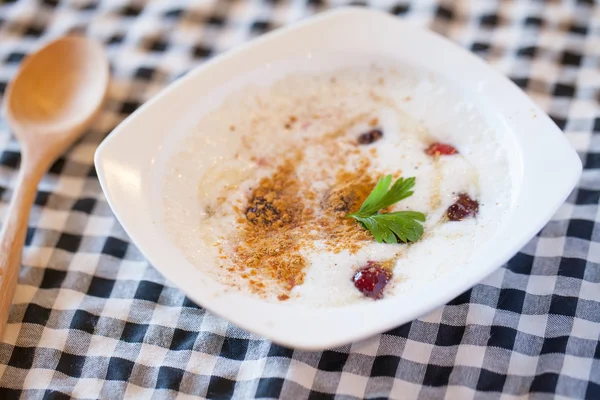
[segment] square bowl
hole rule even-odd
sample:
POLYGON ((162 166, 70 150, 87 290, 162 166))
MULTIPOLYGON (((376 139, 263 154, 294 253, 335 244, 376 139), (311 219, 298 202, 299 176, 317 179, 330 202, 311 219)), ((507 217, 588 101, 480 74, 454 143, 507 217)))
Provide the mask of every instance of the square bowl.
POLYGON ((286 346, 305 349, 320 349, 341 345, 379 333, 414 319, 445 303, 474 285, 507 261, 540 230, 570 193, 581 174, 581 161, 556 125, 517 87, 478 58, 437 34, 412 27, 400 19, 381 12, 352 7, 334 10, 267 34, 196 68, 169 86, 126 119, 100 144, 95 155, 95 165, 102 188, 111 207, 122 226, 147 259, 171 282, 182 289, 191 299, 208 310, 247 330, 286 346), (161 186, 157 180, 165 166, 155 160, 163 158, 177 136, 174 131, 185 129, 185 122, 194 119, 198 101, 236 77, 300 54, 331 53, 335 52, 382 56, 428 70, 450 81, 489 117, 490 123, 504 132, 506 140, 513 142, 514 151, 510 158, 510 166, 515 176, 513 180, 513 205, 510 213, 491 238, 451 275, 421 283, 411 290, 382 301, 359 303, 337 308, 303 308, 268 302, 233 291, 224 291, 220 284, 192 264, 169 239, 164 225, 158 217, 161 186))

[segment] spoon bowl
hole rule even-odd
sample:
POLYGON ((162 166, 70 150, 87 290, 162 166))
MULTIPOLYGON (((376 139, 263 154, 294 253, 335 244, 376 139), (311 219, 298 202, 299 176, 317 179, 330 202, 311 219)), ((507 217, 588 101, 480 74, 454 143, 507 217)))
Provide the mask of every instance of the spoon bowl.
POLYGON ((53 41, 25 59, 16 76, 8 86, 5 97, 5 114, 14 135, 19 140, 21 147, 21 164, 18 178, 0 235, 0 339, 4 332, 17 282, 22 250, 27 229, 27 221, 37 190, 37 185, 50 166, 89 126, 100 110, 106 96, 109 82, 109 64, 102 47, 94 41, 79 36, 66 36, 53 41))
POLYGON ((87 126, 88 121, 94 118, 107 92, 109 77, 108 61, 101 45, 84 37, 67 36, 52 42, 27 58, 23 63, 16 77, 9 86, 6 95, 6 114, 15 135, 21 141, 32 139, 36 141, 40 140, 40 135, 50 134, 54 136, 48 139, 54 142, 58 136, 63 137, 68 144, 79 136, 87 126))

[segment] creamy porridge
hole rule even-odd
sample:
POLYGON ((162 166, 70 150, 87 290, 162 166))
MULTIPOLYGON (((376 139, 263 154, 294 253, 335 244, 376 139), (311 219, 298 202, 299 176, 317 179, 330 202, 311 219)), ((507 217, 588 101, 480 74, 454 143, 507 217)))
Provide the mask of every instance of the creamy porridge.
POLYGON ((269 301, 314 306, 336 306, 386 297, 410 288, 415 270, 433 280, 446 273, 460 273, 455 267, 468 259, 476 249, 492 235, 511 208, 511 176, 505 147, 472 106, 453 98, 448 88, 434 78, 404 66, 383 63, 333 69, 325 72, 299 72, 282 75, 267 85, 247 81, 210 112, 198 116, 198 124, 180 142, 167 164, 168 173, 164 178, 164 220, 170 237, 190 261, 223 284, 269 301), (425 214, 424 222, 412 220, 411 224, 423 227, 423 234, 405 243, 392 233, 393 243, 377 243, 370 228, 347 215, 358 210, 380 179, 388 175, 394 180, 414 177, 413 194, 381 210, 379 214, 409 211, 425 214), (208 260, 199 249, 211 249, 208 260))

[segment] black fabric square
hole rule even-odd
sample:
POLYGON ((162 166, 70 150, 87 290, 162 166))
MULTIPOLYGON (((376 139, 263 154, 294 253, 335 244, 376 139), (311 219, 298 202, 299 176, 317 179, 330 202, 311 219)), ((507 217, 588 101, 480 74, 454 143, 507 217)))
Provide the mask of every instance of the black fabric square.
POLYGON ((83 11, 92 11, 97 9, 98 7, 98 3, 93 1, 81 6, 79 9, 83 11))
POLYGON ((325 350, 322 354, 318 365, 318 369, 325 371, 336 372, 341 372, 348 358, 348 354, 329 350, 325 350))
POLYGON ((137 102, 133 101, 124 101, 120 111, 122 115, 123 114, 127 114, 127 115, 132 113, 141 105, 137 102))
POLYGON ((448 384, 450 375, 452 371, 453 367, 449 366, 441 366, 430 364, 428 364, 425 373, 423 381, 423 385, 436 387, 445 386, 448 384))
POLYGON ((248 339, 235 338, 229 337, 225 337, 222 346, 220 353, 220 357, 236 360, 244 360, 246 356, 249 342, 248 339))
POLYGON ((507 327, 495 325, 490 327, 490 336, 487 345, 491 347, 497 347, 506 349, 511 350, 514 348, 515 341, 517 334, 517 330, 507 327))
POLYGON ((182 307, 185 307, 199 309, 203 309, 186 296, 183 301, 182 307))
POLYGON ((550 354, 555 353, 562 354, 566 353, 567 346, 569 337, 567 336, 558 336, 560 337, 548 338, 544 338, 543 344, 541 349, 540 354, 550 354))
POLYGON ((96 204, 96 200, 92 198, 81 198, 83 199, 78 199, 74 204, 71 210, 84 212, 88 214, 91 214, 96 204))
POLYGON ((73 253, 77 252, 82 239, 82 237, 78 235, 74 235, 63 232, 59 238, 58 243, 57 241, 56 247, 73 253))
POLYGON ((166 366, 161 366, 159 369, 156 385, 155 387, 158 389, 169 389, 174 391, 178 391, 185 372, 184 370, 179 369, 166 366))
POLYGON ((582 56, 579 54, 574 53, 569 51, 565 51, 562 55, 561 61, 560 61, 562 65, 580 66, 582 60, 582 56))
POLYGON ((266 32, 271 29, 271 24, 267 21, 256 21, 252 23, 251 28, 252 31, 257 33, 261 33, 266 32))
POLYGON ((512 82, 516 84, 519 88, 524 89, 528 88, 529 80, 528 78, 511 78, 512 82))
POLYGON ((223 25, 225 21, 223 17, 222 16, 212 15, 205 21, 205 22, 210 25, 212 25, 218 27, 222 26, 223 25))
POLYGON ((566 119, 550 115, 550 117, 557 126, 563 131, 566 125, 566 119))
POLYGON ((543 25, 543 21, 542 19, 538 17, 530 16, 531 17, 527 17, 524 22, 526 26, 533 26, 540 27, 543 25))
POLYGON ((25 54, 20 52, 11 52, 6 59, 5 58, 6 63, 19 63, 25 56, 25 54))
POLYGON ((212 53, 212 49, 202 44, 199 44, 193 47, 193 56, 197 58, 205 58, 209 57, 212 53))
POLYGON ((273 343, 271 343, 267 357, 282 357, 291 359, 293 355, 294 350, 289 348, 284 347, 273 343))
POLYGON ((76 355, 63 352, 60 358, 56 367, 56 370, 65 374, 66 375, 78 378, 80 378, 85 361, 85 357, 83 356, 76 355))
POLYGON ((96 326, 100 318, 99 316, 90 313, 84 310, 76 310, 71 321, 70 329, 75 329, 92 334, 93 334, 96 326))
POLYGON ((142 67, 141 67, 136 70, 135 74, 136 78, 151 80, 153 77, 156 71, 154 68, 142 67))
POLYGON ((30 246, 32 242, 33 237, 35 232, 35 228, 29 227, 28 226, 26 233, 25 244, 24 242, 25 246, 30 246))
POLYGON ((567 236, 580 238, 584 239, 589 240, 591 239, 595 224, 594 221, 578 219, 570 219, 567 231, 567 236))
POLYGON ((588 153, 585 162, 585 168, 588 169, 596 169, 600 168, 600 153, 588 153))
POLYGON ((108 38, 107 43, 109 45, 113 45, 122 43, 123 39, 124 39, 124 35, 120 34, 114 34, 108 38))
POLYGON ((480 391, 491 392, 502 392, 507 376, 503 374, 498 373, 484 369, 480 370, 479 380, 478 378, 476 389, 480 391))
POLYGON ((50 168, 49 172, 55 174, 59 174, 61 173, 63 169, 65 164, 65 160, 64 157, 59 157, 52 165, 50 168))
POLYGON ((42 400, 71 400, 71 397, 68 395, 59 391, 47 389, 44 393, 42 400))
POLYGON ((177 9, 173 9, 165 12, 163 15, 167 18, 180 18, 183 13, 183 10, 178 8, 177 9))
MULTIPOLYGON (((560 261, 558 273, 556 273, 560 276, 573 277, 571 278, 584 279, 586 267, 588 262, 584 259, 576 258, 562 257, 560 261)), ((572 314, 573 317, 575 314, 572 314)))
POLYGON ((402 325, 391 330, 385 333, 387 334, 400 337, 407 338, 409 337, 410 330, 413 322, 409 322, 409 323, 402 325))
POLYGON ((50 194, 49 192, 41 190, 39 190, 36 195, 35 204, 40 206, 44 206, 47 204, 50 194))
POLYGON ((407 13, 409 9, 409 5, 407 4, 396 4, 390 9, 390 13, 398 16, 399 15, 403 15, 407 13))
POLYGON ((43 30, 44 31, 42 27, 32 26, 30 26, 25 30, 24 35, 27 36, 35 37, 39 37, 43 34, 43 30))
POLYGON ((232 399, 235 385, 235 381, 225 378, 217 376, 211 376, 207 390, 207 397, 213 399, 232 399))
POLYGON ((2 81, 0 81, 0 94, 4 94, 6 90, 7 84, 6 82, 2 81))
POLYGON ((149 324, 139 324, 131 322, 126 322, 123 329, 120 340, 125 341, 131 343, 143 343, 145 335, 149 327, 149 324))
POLYGON ((52 7, 56 7, 58 4, 58 0, 43 0, 42 3, 46 6, 52 7))
POLYGON ((485 15, 480 18, 480 22, 482 26, 491 27, 496 27, 499 23, 499 16, 496 14, 488 14, 490 15, 485 15))
POLYGON ((307 0, 307 4, 312 6, 321 7, 325 5, 324 0, 307 0))
POLYGON ((547 393, 555 393, 559 375, 555 373, 543 373, 535 376, 531 384, 530 389, 530 393, 540 392, 547 393))
POLYGON ((527 46, 529 47, 524 47, 517 50, 517 55, 527 57, 534 58, 537 52, 537 47, 533 46, 527 46))
POLYGON ((125 258, 126 253, 128 248, 128 243, 120 239, 109 236, 106 241, 102 250, 102 253, 121 259, 125 258))
POLYGON ((395 377, 400 361, 399 357, 391 355, 381 355, 375 357, 372 367, 370 377, 395 377))
POLYGON ((468 304, 470 303, 470 302, 472 290, 470 289, 469 289, 450 301, 447 305, 456 306, 468 304))
POLYGON ((20 153, 8 150, 5 150, 0 157, 0 164, 9 167, 13 168, 17 168, 19 166, 21 157, 20 153))
POLYGON ((518 289, 506 288, 502 288, 500 292, 498 303, 498 308, 504 310, 511 311, 520 314, 522 311, 525 299, 526 292, 518 289))
POLYGON ((308 400, 330 400, 334 399, 334 396, 330 394, 316 391, 312 389, 309 393, 308 400))
POLYGON ((281 397, 281 392, 284 382, 284 378, 260 378, 259 381, 256 393, 256 398, 273 398, 277 399, 281 397))
POLYGON ((454 17, 454 13, 452 9, 445 6, 439 5, 436 11, 436 16, 441 19, 448 20, 452 20, 454 17))
POLYGON ((439 346, 456 346, 460 344, 462 340, 465 330, 465 326, 454 326, 440 323, 435 344, 439 346))
POLYGON ((490 44, 488 43, 474 42, 471 46, 471 50, 475 52, 479 52, 488 51, 490 48, 490 44))
POLYGON ((30 369, 32 366, 36 348, 34 347, 28 347, 14 346, 9 360, 8 365, 15 368, 26 369, 30 369))
POLYGON ((46 308, 33 303, 30 303, 27 307, 23 319, 23 323, 32 323, 42 325, 46 325, 50 315, 51 309, 46 308))
POLYGON ((127 5, 127 6, 123 8, 121 12, 123 16, 131 17, 135 17, 139 15, 141 13, 142 9, 138 6, 127 5))
POLYGON ((135 363, 129 360, 118 357, 111 357, 109 362, 105 379, 109 380, 124 381, 128 381, 131 375, 131 373, 134 367, 135 363))
POLYGON ((562 84, 558 82, 555 86, 553 95, 561 97, 573 97, 575 93, 575 87, 571 85, 562 84))
POLYGON ((145 300, 157 303, 162 291, 163 287, 162 285, 153 282, 142 280, 139 284, 136 292, 134 296, 135 299, 145 300))
POLYGON ((192 350, 199 334, 198 332, 193 331, 189 331, 181 329, 175 328, 174 331, 172 341, 170 346, 170 350, 192 350))
POLYGON ((152 41, 149 46, 149 50, 156 52, 164 52, 167 48, 167 43, 162 40, 158 39, 153 41, 152 41))
POLYGON ((40 284, 40 288, 45 289, 60 288, 66 276, 67 272, 50 268, 44 269, 44 273, 42 281, 40 284))
POLYGON ((578 189, 576 202, 577 204, 586 205, 596 204, 600 203, 600 190, 591 190, 580 188, 578 189))
POLYGON ((571 25, 569 28, 569 32, 572 33, 582 35, 587 35, 588 31, 588 27, 584 25, 571 25))
POLYGON ((93 276, 88 289, 87 292, 88 295, 98 297, 105 298, 109 298, 112 292, 113 288, 115 284, 115 280, 102 278, 101 277, 93 276))
POLYGON ((585 395, 585 399, 600 399, 600 384, 598 384, 593 382, 589 382, 586 384, 588 384, 585 395))
POLYGON ((18 389, 0 388, 0 398, 4 400, 20 400, 22 395, 22 391, 18 389))

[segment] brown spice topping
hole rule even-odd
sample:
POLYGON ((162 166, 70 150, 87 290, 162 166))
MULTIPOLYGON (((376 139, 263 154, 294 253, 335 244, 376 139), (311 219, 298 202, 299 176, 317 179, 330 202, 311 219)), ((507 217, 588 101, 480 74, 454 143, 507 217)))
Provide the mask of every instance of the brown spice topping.
MULTIPOLYGON (((306 263, 303 257, 298 253, 299 244, 293 233, 297 227, 303 214, 302 203, 298 197, 299 182, 295 174, 295 168, 300 158, 290 158, 280 165, 272 176, 261 180, 252 195, 246 214, 246 222, 243 226, 242 242, 235 250, 239 266, 252 272, 258 271, 266 277, 279 281, 287 290, 303 282, 304 274, 303 270, 306 263)), ((258 289, 258 285, 250 281, 254 289, 258 289)))
MULTIPOLYGON (((232 258, 240 276, 255 277, 248 280, 251 290, 264 295, 266 287, 274 284, 282 290, 278 297, 282 301, 289 298, 289 291, 304 281, 307 262, 301 251, 314 248, 315 241, 325 244, 327 250, 336 253, 346 250, 353 254, 372 239, 371 233, 357 224, 355 220, 347 217, 348 213, 358 210, 375 185, 377 173, 370 170, 370 153, 360 153, 353 140, 331 140, 331 136, 339 136, 341 130, 326 135, 329 140, 320 139, 309 144, 319 149, 328 161, 320 168, 315 168, 315 159, 303 160, 303 150, 298 150, 283 160, 270 176, 262 179, 249 197, 247 208, 239 210, 237 221, 240 234, 232 258), (328 189, 314 191, 312 184, 315 180, 328 182, 328 189), (309 164, 311 173, 295 173, 309 164), (330 170, 332 165, 337 166, 334 170, 330 170)), ((352 118, 348 124, 356 123, 356 118, 352 118)))

